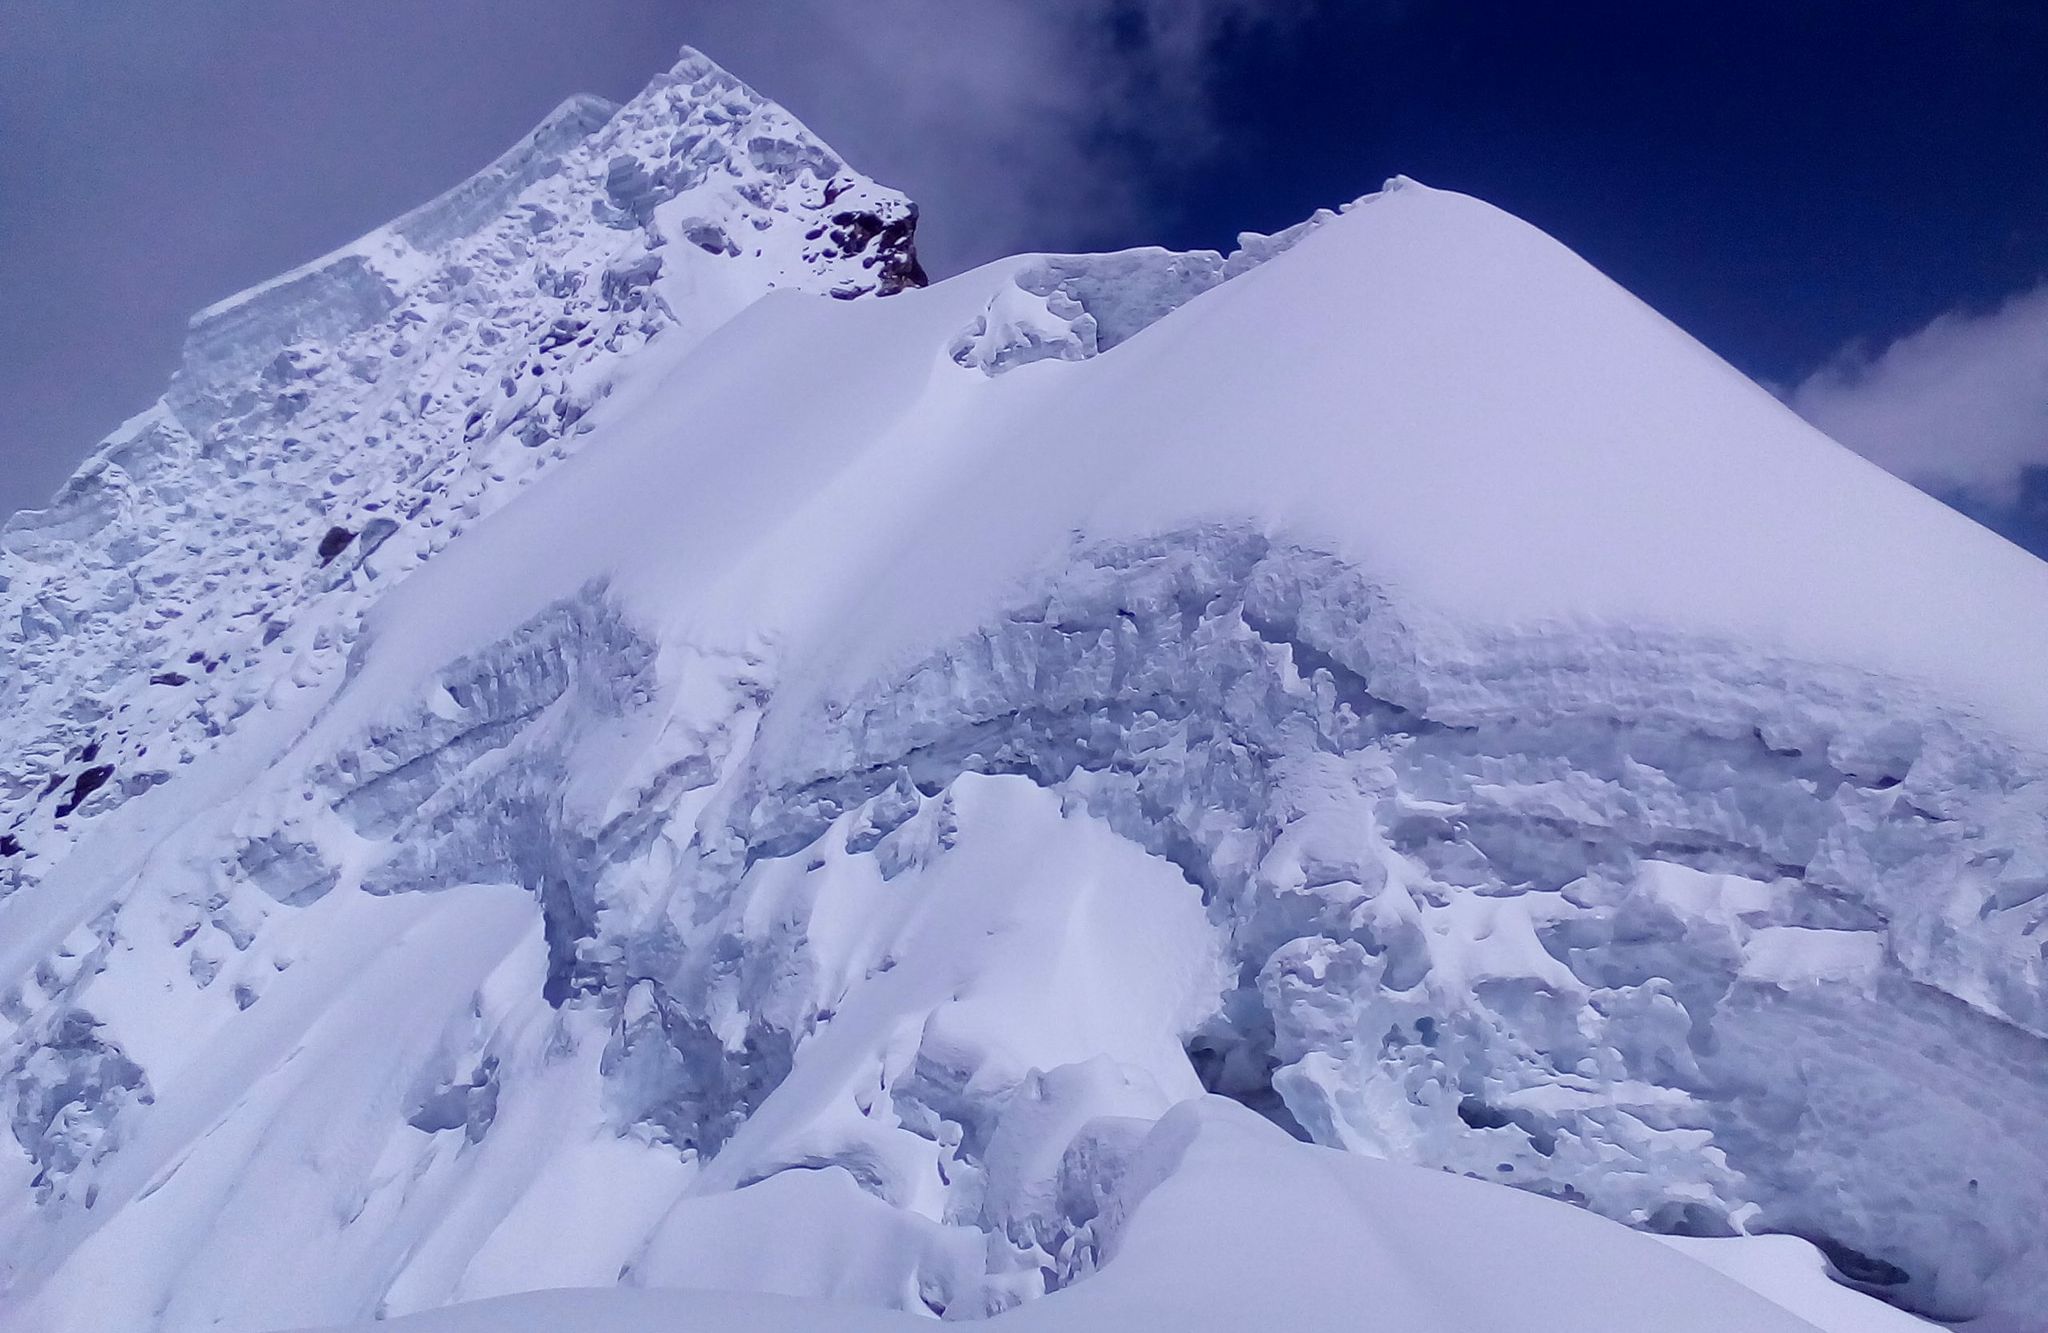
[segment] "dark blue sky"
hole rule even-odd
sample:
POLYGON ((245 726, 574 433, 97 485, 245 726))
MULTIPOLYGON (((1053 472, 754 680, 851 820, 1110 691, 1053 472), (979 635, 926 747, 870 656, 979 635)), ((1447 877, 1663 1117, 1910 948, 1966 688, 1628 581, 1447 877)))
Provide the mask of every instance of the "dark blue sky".
POLYGON ((1470 0, 1454 5, 1404 4, 1392 19, 1362 6, 1325 5, 1313 21, 1232 41, 1214 90, 1232 134, 1227 148, 1171 192, 1191 201, 1168 230, 1170 242, 1218 241, 1238 219, 1275 227, 1359 188, 1363 175, 1400 173, 1481 196, 1542 226, 1753 375, 1783 380, 1803 375, 1850 339, 1898 336, 1957 306, 1989 304, 2048 277, 2048 4, 1896 3, 1880 0, 1561 3, 1470 0))
POLYGON ((2048 15, 2040 0, 1527 3, 1505 0, 840 0, 435 0, 307 0, 287 6, 238 0, 0 0, 0 301, 9 312, 11 355, 0 361, 0 512, 39 501, 104 432, 159 392, 191 310, 347 240, 454 183, 575 90, 627 97, 689 40, 792 108, 855 163, 926 204, 927 260, 944 272, 1021 248, 1227 245, 1238 229, 1272 230, 1372 189, 1394 172, 1485 197, 1551 232, 1749 373, 1787 391, 1832 364, 1793 401, 1841 438, 2048 553, 2048 15))

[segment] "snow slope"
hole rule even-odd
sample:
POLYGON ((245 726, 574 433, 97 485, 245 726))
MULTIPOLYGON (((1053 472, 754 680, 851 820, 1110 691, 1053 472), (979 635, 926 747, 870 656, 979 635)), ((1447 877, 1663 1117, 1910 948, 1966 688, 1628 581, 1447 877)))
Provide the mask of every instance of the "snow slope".
MULTIPOLYGON (((1651 1241, 1564 1205, 1395 1164, 1292 1144, 1272 1126, 1217 1098, 1183 1102, 1148 1130, 1127 1176, 1111 1181, 1101 1203, 1113 1222, 1111 1260, 1098 1277, 995 1317, 994 1330, 1230 1329, 1280 1327, 1322 1330, 1508 1328, 1536 1333, 1614 1333, 1651 1328, 1678 1333, 1810 1333, 1816 1326, 1842 1330, 1926 1329, 1926 1324, 1836 1288, 1850 1315, 1813 1324, 1651 1241)), ((719 1291, 566 1291, 485 1301, 392 1321, 393 1333, 501 1333, 573 1326, 601 1331, 763 1328, 780 1330, 909 1329, 921 1324, 905 1315, 719 1291)))
POLYGON ((574 101, 474 181, 352 247, 200 316, 181 379, 41 511, 0 533, 7 756, 0 765, 0 1106, 0 1326, 45 1329, 335 1326, 509 1296, 415 1325, 897 1324, 887 1310, 1056 1325, 1357 1326, 1368 1307, 1390 1327, 1887 1328, 1914 1322, 1820 1275, 1926 1315, 2017 1329, 2048 1299, 2048 689, 2048 568, 1838 448, 1552 240, 1480 202, 1407 182, 1226 255, 1022 256, 922 289, 908 202, 856 176, 787 115, 693 54, 623 109, 574 101))

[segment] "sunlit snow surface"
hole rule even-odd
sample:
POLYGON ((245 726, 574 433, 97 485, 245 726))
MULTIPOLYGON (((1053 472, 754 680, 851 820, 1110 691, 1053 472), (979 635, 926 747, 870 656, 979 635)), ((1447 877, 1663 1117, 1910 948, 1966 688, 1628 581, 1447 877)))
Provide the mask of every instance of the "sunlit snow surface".
POLYGON ((623 109, 575 100, 476 180, 348 249, 202 315, 174 389, 0 541, 0 853, 0 1328, 269 1330, 421 1314, 412 1328, 886 1327, 937 1313, 1027 1327, 1897 1328, 1915 1321, 1822 1275, 1926 1314, 2015 1329, 2048 1305, 2048 568, 1840 450, 1552 241, 1480 203, 1408 183, 1224 255, 1021 256, 919 291, 908 202, 854 174, 790 118, 694 55, 623 109))

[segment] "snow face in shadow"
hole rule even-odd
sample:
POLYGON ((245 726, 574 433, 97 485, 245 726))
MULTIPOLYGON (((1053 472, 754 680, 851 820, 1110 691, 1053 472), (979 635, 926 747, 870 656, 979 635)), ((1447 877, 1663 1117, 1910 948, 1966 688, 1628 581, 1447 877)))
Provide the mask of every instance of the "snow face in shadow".
POLYGON ((1902 738, 1882 685, 1786 663, 1725 662, 1712 644, 1637 644, 1637 662, 1606 662, 1499 703, 1432 708, 1433 675, 1402 659, 1402 635, 1365 612, 1381 599, 1341 564, 1245 534, 1209 531, 1102 551, 1000 622, 799 733, 795 775, 747 802, 748 846, 786 854, 850 811, 872 811, 904 784, 942 793, 961 772, 1011 773, 1055 789, 1200 884, 1240 980, 1187 1043, 1208 1084, 1332 1145, 1458 1170, 1575 1201, 1636 1225, 1702 1235, 1780 1229, 1821 1241, 1844 1276, 1935 1314, 1974 1314, 1991 1284, 2024 1280, 2047 1148, 2040 1008, 2030 997, 1998 1017, 1959 997, 2039 995, 2038 967, 2017 950, 2031 917, 1997 909, 2018 845, 1988 829, 2019 826, 2040 790, 2012 785, 2014 757, 1939 718, 1902 738), (1727 691, 1620 708, 1600 697, 1605 671, 1723 680, 1727 691), (1930 868, 1984 867, 1928 894, 1930 868), (1960 965, 2015 957, 2020 974, 1960 965))
MULTIPOLYGON (((887 1255, 910 1307, 988 1314, 1086 1277, 1105 1252, 1094 1200, 1125 1169, 1136 1129, 1203 1088, 1236 1099, 1302 1138, 1566 1199, 1636 1227, 1694 1237, 1784 1231, 1819 1245, 1842 1281, 1945 1317, 2029 1301, 2048 1141, 2038 1008, 1995 1013, 1960 996, 2039 993, 2000 961, 2025 912, 1997 909, 2035 788, 2014 783, 2016 756, 1959 720, 1932 715, 1901 732, 1886 681, 1687 642, 1490 644, 1487 656, 1424 664, 1382 594, 1342 561, 1220 526, 1095 548, 981 630, 816 715, 783 716, 758 664, 698 660, 688 708, 651 673, 651 650, 595 589, 440 673, 423 708, 314 762, 290 823, 247 845, 334 848, 356 887, 377 894, 427 894, 482 877, 521 884, 537 903, 548 962, 532 1004, 571 1005, 608 1025, 595 1072, 609 1129, 687 1166, 693 1182, 630 1261, 643 1282, 699 1263, 709 1200, 796 1173, 834 1172, 862 1225, 909 1228, 887 1255), (615 759, 617 727, 643 738, 601 806, 579 789, 615 759), (1516 651, 1576 665, 1541 677, 1501 666, 1516 651), (1982 866, 1928 896, 1928 867, 1982 866), (1659 675, 1693 683, 1678 693, 1644 691, 1659 675)), ((458 1070, 407 1114, 482 1140, 528 1070, 458 1070)))

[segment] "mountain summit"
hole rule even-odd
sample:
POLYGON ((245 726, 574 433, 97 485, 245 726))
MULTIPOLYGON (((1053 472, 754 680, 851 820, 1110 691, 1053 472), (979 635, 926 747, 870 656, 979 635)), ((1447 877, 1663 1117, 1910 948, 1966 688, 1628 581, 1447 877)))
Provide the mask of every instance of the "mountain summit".
POLYGON ((1900 1309, 1998 1330, 2048 1305, 2048 636, 2048 568, 1843 451, 1550 238, 1480 202, 1406 181, 1234 252, 1020 255, 925 288, 910 202, 857 174, 785 112, 693 52, 628 104, 575 98, 471 181, 341 251, 202 312, 166 398, 116 432, 52 502, 0 532, 0 1106, 0 1327, 270 1330, 409 1316, 400 1328, 898 1327, 930 1314, 1044 1328, 1875 1329, 1922 1327, 1900 1309))

